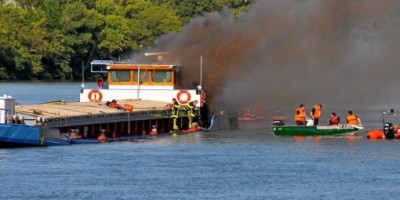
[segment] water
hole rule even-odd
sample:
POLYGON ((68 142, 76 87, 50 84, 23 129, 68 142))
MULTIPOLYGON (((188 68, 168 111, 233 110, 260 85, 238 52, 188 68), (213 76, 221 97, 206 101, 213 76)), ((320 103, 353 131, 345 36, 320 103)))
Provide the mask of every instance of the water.
MULTIPOLYGON (((258 128, 255 126, 240 130, 190 134, 176 137, 164 137, 141 141, 101 144, 62 146, 39 148, 0 149, 0 199, 217 199, 393 199, 398 197, 398 186, 400 178, 397 171, 400 158, 400 150, 399 141, 370 141, 365 138, 365 130, 359 137, 319 138, 309 138, 275 137, 269 128, 258 128)), ((20 102, 34 103, 59 99, 77 101, 80 87, 80 83, 65 83, 48 86, 44 83, 0 83, 0 92, 15 96, 20 102), (51 88, 61 92, 50 92, 51 88)), ((379 114, 367 109, 362 115, 368 128, 379 123, 379 114)))
MULTIPOLYGON (((0 82, 0 95, 6 94, 11 96, 16 99, 18 103, 23 104, 31 104, 47 102, 52 101, 62 100, 69 101, 79 101, 79 97, 81 86, 81 82, 65 82, 61 83, 55 82, 10 82, 0 82)), ((86 84, 85 82, 86 88, 94 88, 96 84, 92 82, 86 84)))

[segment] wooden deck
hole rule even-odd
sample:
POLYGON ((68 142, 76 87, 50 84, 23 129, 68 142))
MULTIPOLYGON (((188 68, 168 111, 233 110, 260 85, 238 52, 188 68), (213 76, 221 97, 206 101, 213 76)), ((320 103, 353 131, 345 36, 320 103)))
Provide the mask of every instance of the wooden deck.
MULTIPOLYGON (((53 102, 40 104, 30 105, 17 105, 15 109, 17 114, 20 114, 34 117, 53 118, 62 117, 83 116, 100 114, 115 113, 123 113, 130 112, 122 109, 113 108, 109 107, 103 102, 99 104, 88 102, 69 102, 59 101, 57 102, 53 102)), ((133 112, 140 111, 167 110, 167 103, 163 102, 144 100, 129 99, 127 100, 120 100, 117 102, 121 107, 125 104, 129 104, 133 105, 133 112)))

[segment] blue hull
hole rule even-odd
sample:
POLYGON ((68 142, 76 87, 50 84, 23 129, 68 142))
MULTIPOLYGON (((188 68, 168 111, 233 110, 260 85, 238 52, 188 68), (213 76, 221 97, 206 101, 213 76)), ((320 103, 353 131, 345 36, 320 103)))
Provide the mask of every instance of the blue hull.
POLYGON ((21 124, 0 124, 0 148, 4 147, 25 146, 41 146, 41 135, 42 131, 41 127, 35 126, 29 126, 21 124))
MULTIPOLYGON (((19 147, 47 146, 71 145, 72 144, 88 144, 103 143, 96 139, 68 139, 64 137, 61 137, 46 135, 42 142, 43 128, 39 126, 30 126, 22 124, 0 124, 0 148, 19 147)), ((154 136, 148 135, 137 135, 135 136, 124 137, 114 138, 108 138, 105 142, 116 142, 137 141, 144 140, 153 139, 154 136)), ((199 130, 195 131, 183 131, 175 133, 180 135, 189 133, 198 132, 199 130)), ((172 133, 162 133, 157 136, 170 135, 172 133)))

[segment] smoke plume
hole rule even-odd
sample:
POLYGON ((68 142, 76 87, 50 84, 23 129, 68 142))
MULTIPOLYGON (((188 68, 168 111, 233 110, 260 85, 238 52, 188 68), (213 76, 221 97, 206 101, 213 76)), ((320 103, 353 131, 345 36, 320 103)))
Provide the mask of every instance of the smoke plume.
MULTIPOLYGON (((374 0, 355 1, 341 0, 258 0, 249 11, 233 17, 229 10, 225 9, 219 13, 210 13, 194 19, 178 33, 172 33, 158 39, 155 45, 146 51, 168 51, 162 61, 176 63, 183 65, 184 83, 187 87, 192 87, 200 82, 200 55, 203 59, 203 87, 206 91, 208 99, 215 109, 234 109, 239 112, 243 106, 254 105, 261 101, 268 110, 288 106, 291 111, 300 104, 312 105, 317 102, 326 105, 341 104, 350 108, 359 105, 371 105, 379 101, 396 101, 399 96, 394 86, 399 76, 397 72, 400 61, 400 39, 399 35, 400 21, 400 2, 395 0, 383 0, 378 2, 374 0)), ((143 56, 136 56, 134 60, 142 60, 143 56)))

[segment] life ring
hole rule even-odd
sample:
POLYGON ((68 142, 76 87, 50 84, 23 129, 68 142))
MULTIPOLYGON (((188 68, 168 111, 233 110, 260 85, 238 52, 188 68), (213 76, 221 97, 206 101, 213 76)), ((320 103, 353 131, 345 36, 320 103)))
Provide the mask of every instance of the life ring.
POLYGON ((187 90, 180 90, 177 94, 177 101, 181 104, 186 104, 190 101, 191 97, 190 92, 187 90))
POLYGON ((98 103, 102 101, 102 92, 101 94, 100 90, 96 89, 92 89, 89 93, 88 95, 88 99, 92 102, 94 103, 98 103))

